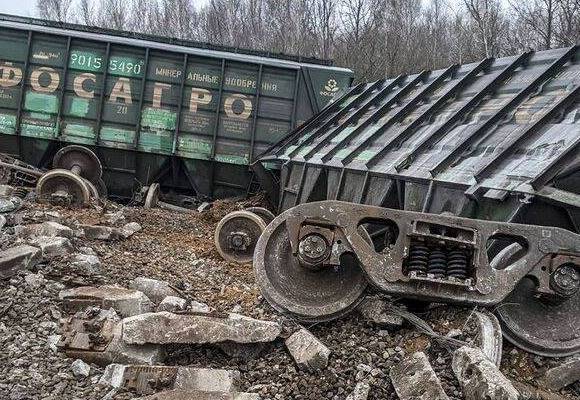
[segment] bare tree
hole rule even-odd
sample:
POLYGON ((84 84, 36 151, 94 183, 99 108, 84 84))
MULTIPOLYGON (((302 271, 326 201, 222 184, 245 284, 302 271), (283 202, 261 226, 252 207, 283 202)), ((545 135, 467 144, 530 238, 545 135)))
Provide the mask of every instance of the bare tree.
POLYGON ((67 21, 71 16, 70 12, 71 10, 72 0, 37 0, 36 5, 37 10, 38 14, 41 18, 47 19, 54 20, 61 22, 67 21))
POLYGON ((514 12, 520 23, 528 27, 529 31, 537 38, 537 46, 541 49, 548 49, 552 48, 554 41, 554 30, 556 21, 556 17, 561 4, 561 0, 538 0, 518 1, 510 0, 510 5, 514 12))
POLYGON ((475 26, 481 49, 481 56, 488 57, 493 57, 498 55, 500 49, 499 40, 504 30, 505 25, 502 16, 501 6, 498 0, 464 0, 465 7, 475 26))

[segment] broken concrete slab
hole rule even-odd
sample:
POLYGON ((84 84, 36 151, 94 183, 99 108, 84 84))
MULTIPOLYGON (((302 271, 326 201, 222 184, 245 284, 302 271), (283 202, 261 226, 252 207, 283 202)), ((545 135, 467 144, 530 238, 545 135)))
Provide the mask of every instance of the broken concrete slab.
POLYGON ((40 248, 42 252, 43 258, 49 258, 58 256, 62 256, 73 252, 73 246, 69 239, 64 237, 54 236, 56 237, 44 236, 36 236, 30 243, 35 246, 40 248))
POLYGON ((488 398, 502 400, 518 400, 519 394, 509 379, 504 376, 496 365, 491 361, 487 357, 480 349, 463 346, 454 352, 452 364, 452 368, 459 382, 464 394, 466 400, 475 400, 488 398))
POLYGON ((196 301, 191 301, 189 305, 188 310, 193 313, 210 313, 211 309, 207 304, 196 301))
POLYGON ((388 309, 388 304, 385 300, 377 298, 367 298, 357 308, 360 314, 366 319, 384 328, 400 328, 403 324, 403 318, 399 315, 394 314, 388 309))
POLYGON ((75 254, 70 266, 74 271, 81 275, 88 276, 93 276, 101 274, 102 272, 100 259, 96 255, 86 254, 75 254))
POLYGON ((85 378, 89 376, 91 368, 90 365, 79 359, 77 359, 72 363, 71 368, 73 375, 78 378, 79 377, 85 378))
POLYGON ((233 393, 213 392, 193 391, 171 390, 140 398, 135 400, 260 400, 261 398, 258 394, 248 393, 233 393))
POLYGON ((564 360, 561 364, 547 370, 540 381, 544 387, 552 391, 557 391, 580 380, 580 355, 577 355, 564 360))
POLYGON ((42 252, 39 248, 27 245, 20 245, 0 252, 0 279, 5 279, 15 275, 18 271, 27 269, 38 263, 41 259, 42 252))
POLYGON ((447 400, 449 399, 443 388, 439 379, 435 373, 425 354, 421 352, 416 352, 405 358, 401 362, 394 365, 390 371, 390 378, 397 394, 401 400, 447 400))
POLYGON ((7 221, 5 217, 2 215, 0 215, 0 230, 5 226, 7 221))
POLYGON ((84 312, 80 312, 67 319, 62 328, 63 333, 56 347, 66 352, 68 357, 81 359, 87 362, 102 365, 107 365, 111 363, 144 364, 153 365, 163 362, 165 354, 161 346, 153 345, 134 346, 126 344, 122 339, 123 329, 120 319, 113 309, 107 310, 89 307, 84 312))
POLYGON ((471 338, 470 343, 480 348, 483 352, 495 365, 499 367, 501 363, 503 343, 503 338, 501 326, 496 316, 489 312, 473 311, 470 316, 465 326, 465 330, 467 334, 471 338))
POLYGON ((122 229, 104 226, 96 225, 81 225, 77 235, 85 238, 91 240, 118 240, 124 238, 122 229))
POLYGON ((158 312, 166 311, 169 312, 175 312, 184 311, 187 307, 187 300, 174 296, 167 296, 159 305, 157 309, 158 312))
POLYGON ((122 228, 122 234, 125 239, 126 239, 130 237, 134 234, 142 230, 142 228, 140 224, 136 222, 132 222, 125 224, 122 228))
POLYGON ((364 382, 359 382, 355 387, 354 391, 345 399, 348 400, 367 400, 369 395, 370 390, 370 386, 368 383, 364 382))
POLYGON ((204 344, 219 343, 228 341, 240 343, 270 342, 276 339, 281 332, 281 326, 274 322, 257 320, 250 318, 230 315, 226 318, 204 315, 181 315, 164 312, 143 314, 123 319, 123 340, 128 344, 143 344, 147 343, 162 344, 176 343, 197 344, 204 344))
POLYGON ((327 347, 312 334, 304 328, 302 328, 286 339, 285 343, 288 350, 301 370, 315 371, 325 368, 328 364, 328 359, 331 352, 327 347))
POLYGON ((74 233, 72 229, 57 222, 48 221, 40 224, 34 224, 17 226, 13 229, 15 229, 15 234, 20 237, 62 237, 70 239, 74 236, 73 233, 74 233))
POLYGON ((100 385, 126 389, 139 394, 150 394, 162 388, 166 390, 185 390, 213 392, 234 392, 238 390, 238 383, 240 379, 240 373, 234 370, 212 369, 171 366, 153 366, 110 364, 105 370, 99 382, 100 385))
POLYGON ((164 299, 169 296, 179 296, 179 293, 175 289, 171 288, 169 283, 164 281, 158 280, 142 277, 138 277, 133 280, 129 285, 130 288, 141 291, 152 301, 158 304, 164 299))
POLYGON ((141 292, 134 290, 112 285, 105 285, 100 287, 85 286, 64 290, 59 293, 59 297, 63 302, 63 308, 69 312, 77 312, 91 306, 105 309, 112 308, 124 317, 128 317, 150 312, 151 310, 151 303, 147 297, 141 292))

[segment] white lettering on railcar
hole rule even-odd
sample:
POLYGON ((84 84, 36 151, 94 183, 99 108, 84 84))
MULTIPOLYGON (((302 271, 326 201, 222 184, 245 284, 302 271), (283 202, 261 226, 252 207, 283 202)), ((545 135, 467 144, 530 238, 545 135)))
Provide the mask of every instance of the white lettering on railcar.
POLYGON ((118 99, 119 100, 123 100, 126 105, 132 105, 131 87, 129 78, 119 78, 112 90, 109 99, 110 102, 115 103, 119 103, 118 99))
POLYGON ((58 88, 60 83, 60 77, 58 73, 55 69, 48 67, 40 67, 32 71, 30 78, 30 82, 33 89, 38 92, 45 93, 51 93, 55 92, 58 88), (47 75, 50 79, 46 85, 42 85, 40 81, 40 76, 47 75))

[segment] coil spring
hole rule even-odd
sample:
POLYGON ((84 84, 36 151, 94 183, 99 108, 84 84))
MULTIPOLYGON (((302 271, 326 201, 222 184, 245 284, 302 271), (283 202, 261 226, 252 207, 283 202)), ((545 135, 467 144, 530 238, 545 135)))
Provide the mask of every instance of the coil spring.
POLYGON ((464 250, 453 250, 448 253, 447 276, 463 280, 467 279, 468 273, 468 264, 467 255, 464 250))
POLYGON ((22 187, 18 187, 13 190, 12 195, 21 199, 25 199, 25 198, 28 194, 28 189, 22 187))
POLYGON ((425 274, 427 273, 429 257, 429 250, 426 246, 419 244, 414 244, 416 245, 411 245, 408 262, 407 269, 408 273, 414 272, 418 274, 425 274))
POLYGON ((447 271, 447 258, 446 254, 441 248, 436 248, 430 252, 428 262, 428 274, 432 275, 436 278, 445 278, 447 271))

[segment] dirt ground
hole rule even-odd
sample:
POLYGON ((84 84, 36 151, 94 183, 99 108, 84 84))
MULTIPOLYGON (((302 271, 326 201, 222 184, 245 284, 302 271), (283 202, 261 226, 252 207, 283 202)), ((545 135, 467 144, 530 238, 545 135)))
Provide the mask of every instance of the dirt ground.
MULTIPOLYGON (((73 241, 74 248, 91 247, 102 261, 102 273, 98 276, 87 277, 70 269, 70 257, 61 257, 39 264, 35 269, 0 282, 0 399, 18 400, 31 399, 104 399, 108 395, 97 383, 104 368, 93 365, 89 378, 75 378, 70 370, 73 361, 50 346, 50 336, 59 332, 58 321, 64 316, 57 293, 64 288, 85 285, 119 284, 125 286, 134 278, 143 276, 167 281, 180 290, 185 297, 207 304, 218 311, 235 312, 256 318, 282 322, 287 335, 297 326, 296 322, 279 315, 264 301, 255 282, 251 265, 236 265, 221 260, 213 244, 214 229, 219 220, 230 211, 260 203, 259 199, 244 203, 218 202, 208 211, 201 213, 180 213, 158 209, 147 210, 140 208, 122 207, 111 203, 103 207, 72 211, 29 203, 21 211, 25 223, 55 219, 72 228, 80 223, 120 226, 128 222, 138 222, 143 229, 128 239, 115 241, 94 241, 77 238, 73 241), (36 273, 37 280, 25 279, 28 272, 36 273)), ((425 351, 451 399, 463 399, 450 365, 452 348, 444 347, 407 324, 401 329, 388 331, 374 325, 355 312, 345 318, 332 322, 307 327, 332 350, 328 368, 318 373, 299 372, 281 339, 265 347, 259 355, 250 359, 229 357, 219 349, 209 346, 174 347, 170 349, 166 364, 238 369, 242 374, 242 390, 261 394, 263 399, 346 399, 358 381, 367 381, 371 386, 369 399, 397 399, 388 376, 389 369, 405 355, 417 351, 425 351)), ((504 342, 502 370, 510 379, 534 385, 543 371, 557 361, 531 355, 504 342)), ((440 334, 444 335, 455 329, 461 329, 472 310, 442 305, 418 314, 440 334)), ((0 250, 13 245, 16 239, 7 228, 0 239, 0 250)), ((126 399, 135 397, 128 393, 120 393, 107 398, 126 399)), ((563 394, 564 398, 580 398, 570 390, 563 394)))

